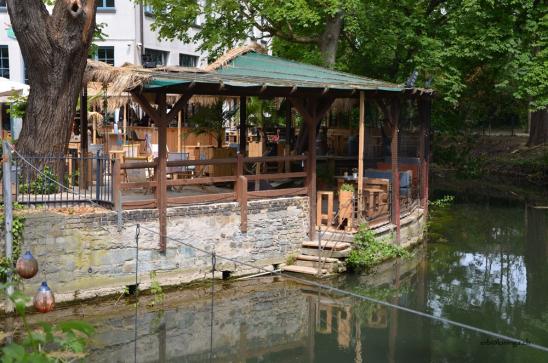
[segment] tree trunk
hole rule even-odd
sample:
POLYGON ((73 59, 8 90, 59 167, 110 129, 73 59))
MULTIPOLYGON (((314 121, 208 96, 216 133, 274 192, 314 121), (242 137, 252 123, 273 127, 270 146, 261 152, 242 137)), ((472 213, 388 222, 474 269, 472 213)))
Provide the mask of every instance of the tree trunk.
POLYGON ((332 68, 335 64, 338 45, 339 40, 342 27, 342 23, 343 15, 342 11, 338 11, 333 17, 327 19, 324 31, 321 37, 319 45, 322 56, 324 62, 327 67, 332 68))
POLYGON ((545 143, 548 139, 548 109, 544 108, 530 113, 530 128, 529 133, 528 146, 534 146, 539 145, 545 143))
POLYGON ((56 0, 51 15, 41 0, 7 0, 8 12, 28 71, 30 90, 27 109, 17 147, 20 153, 29 156, 64 155, 67 150, 71 127, 75 115, 77 100, 82 87, 82 81, 95 26, 96 0, 56 0))

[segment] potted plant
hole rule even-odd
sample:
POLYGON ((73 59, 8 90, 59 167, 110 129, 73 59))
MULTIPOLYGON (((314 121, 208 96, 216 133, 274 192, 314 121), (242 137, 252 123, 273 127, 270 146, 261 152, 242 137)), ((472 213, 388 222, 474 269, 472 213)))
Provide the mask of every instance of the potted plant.
POLYGON ((339 192, 339 225, 343 225, 342 224, 346 218, 347 221, 347 229, 352 227, 353 221, 353 206, 354 184, 345 183, 341 185, 339 192))

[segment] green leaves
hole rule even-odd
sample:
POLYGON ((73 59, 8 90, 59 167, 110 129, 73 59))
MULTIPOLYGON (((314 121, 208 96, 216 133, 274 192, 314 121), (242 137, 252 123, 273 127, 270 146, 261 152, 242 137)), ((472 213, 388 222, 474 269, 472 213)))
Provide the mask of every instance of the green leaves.
POLYGON ((368 270, 384 261, 394 258, 409 258, 413 255, 403 247, 388 242, 378 241, 372 231, 365 225, 361 225, 354 238, 355 247, 351 252, 346 261, 347 267, 354 271, 368 270))
MULTIPOLYGON (((4 363, 66 362, 84 358, 86 345, 89 339, 94 333, 94 328, 89 323, 78 321, 71 321, 63 322, 55 325, 44 322, 37 323, 37 327, 29 327, 26 317, 26 307, 31 299, 22 292, 16 289, 8 298, 14 304, 17 314, 22 321, 24 328, 25 335, 16 342, 4 346, 1 350, 0 361, 4 363)), ((5 295, 9 284, 0 284, 0 291, 5 295)))

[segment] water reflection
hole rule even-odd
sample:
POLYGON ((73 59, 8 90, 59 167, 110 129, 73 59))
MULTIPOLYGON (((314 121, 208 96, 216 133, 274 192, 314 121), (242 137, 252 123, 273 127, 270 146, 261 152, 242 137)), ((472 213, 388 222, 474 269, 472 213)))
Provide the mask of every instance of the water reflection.
MULTIPOLYGON (((278 278, 266 277, 260 279, 215 284, 213 311, 210 285, 174 291, 167 294, 163 306, 149 306, 154 297, 142 297, 135 316, 133 306, 108 302, 98 305, 84 305, 54 312, 51 317, 56 320, 81 317, 96 324, 97 333, 88 362, 202 362, 207 361, 234 362, 483 362, 548 361, 548 354, 526 347, 507 345, 479 334, 383 306, 343 296, 278 278)), ((548 346, 548 247, 546 211, 521 206, 461 204, 437 216, 443 223, 433 228, 442 237, 425 250, 418 250, 414 259, 380 266, 374 275, 346 275, 322 282, 375 298, 548 346)))

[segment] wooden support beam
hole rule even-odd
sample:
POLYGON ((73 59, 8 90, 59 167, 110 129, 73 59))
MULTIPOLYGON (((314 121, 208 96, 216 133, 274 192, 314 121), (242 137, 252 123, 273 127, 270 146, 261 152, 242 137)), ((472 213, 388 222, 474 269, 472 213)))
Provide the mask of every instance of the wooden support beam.
POLYGON ((88 105, 87 98, 87 85, 84 85, 81 97, 80 110, 80 153, 81 161, 80 165, 82 166, 79 177, 79 184, 81 188, 86 189, 88 186, 88 171, 86 167, 84 167, 85 161, 88 154, 88 114, 87 109, 88 105))
POLYGON ((145 111, 145 113, 149 115, 151 119, 155 121, 156 123, 160 122, 161 117, 159 112, 154 108, 144 96, 142 93, 135 91, 131 93, 132 97, 135 102, 139 104, 141 108, 145 111))
POLYGON ((113 188, 112 190, 113 194, 113 198, 114 210, 118 211, 122 209, 121 190, 122 175, 120 165, 121 167, 120 159, 116 157, 113 161, 113 166, 112 170, 113 182, 112 181, 113 188))
POLYGON ((365 139, 365 96, 364 92, 360 92, 359 115, 359 140, 358 163, 358 218, 360 218, 364 210, 363 201, 363 182, 364 170, 363 159, 365 139))
POLYGON ((240 219, 241 217, 240 226, 240 231, 243 233, 247 233, 248 229, 248 202, 247 179, 244 175, 240 175, 237 183, 239 190, 237 194, 238 195, 238 199, 240 206, 240 219))
POLYGON ((305 121, 308 141, 308 148, 306 168, 307 177, 306 180, 306 185, 309 202, 309 212, 310 216, 309 223, 309 239, 313 241, 316 237, 316 215, 317 211, 316 188, 316 141, 317 127, 322 119, 328 111, 334 100, 333 98, 323 97, 325 98, 316 98, 308 99, 307 105, 301 99, 295 98, 287 98, 301 115, 305 121))
POLYGON ((181 95, 181 96, 167 115, 167 119, 168 123, 176 117, 179 113, 181 111, 185 109, 192 95, 191 93, 186 93, 188 94, 181 95))
POLYGON ((240 122, 239 151, 242 156, 246 156, 247 140, 247 98, 244 96, 240 96, 240 122))
POLYGON ((396 225, 396 243, 400 245, 400 231, 401 227, 400 222, 400 181, 398 159, 398 145, 399 123, 399 98, 392 99, 390 106, 390 119, 392 126, 391 154, 392 170, 392 223, 396 225))
POLYGON ((308 148, 307 177, 307 186, 310 206, 309 207, 310 218, 309 223, 309 239, 313 241, 316 237, 316 229, 315 225, 317 208, 316 203, 316 179, 317 175, 316 170, 316 128, 315 111, 307 125, 308 135, 308 148))
POLYGON ((166 185, 167 153, 167 126, 168 120, 166 112, 166 94, 156 94, 156 102, 158 105, 158 110, 159 118, 157 123, 158 129, 158 164, 155 175, 158 186, 156 189, 156 203, 158 207, 158 217, 160 224, 160 253, 165 254, 167 247, 167 192, 166 185))
POLYGON ((428 214, 429 180, 429 176, 430 132, 431 108, 431 98, 420 98, 418 101, 418 109, 420 124, 419 149, 420 167, 420 190, 421 206, 424 210, 425 218, 428 214))
POLYGON ((177 152, 181 153, 182 147, 182 137, 181 133, 182 127, 182 116, 183 111, 179 111, 178 115, 177 130, 177 152))

